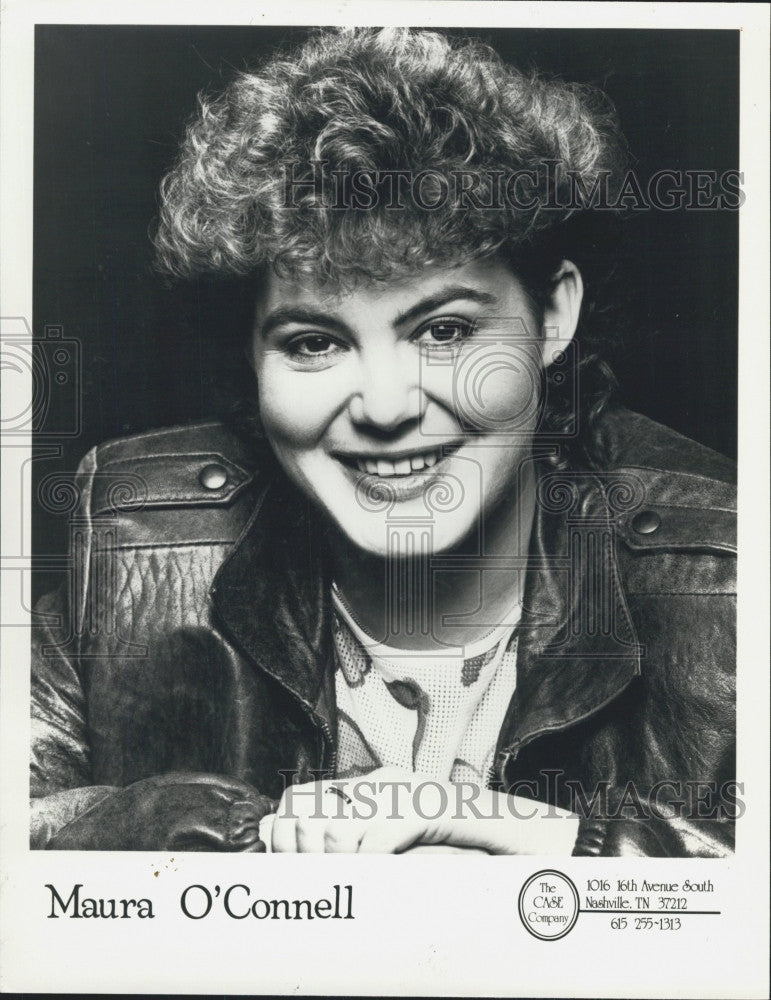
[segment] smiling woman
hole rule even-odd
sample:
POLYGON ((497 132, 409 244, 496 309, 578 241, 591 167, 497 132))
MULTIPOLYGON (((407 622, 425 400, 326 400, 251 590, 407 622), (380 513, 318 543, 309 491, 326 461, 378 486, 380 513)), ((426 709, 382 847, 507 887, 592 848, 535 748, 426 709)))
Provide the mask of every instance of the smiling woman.
POLYGON ((319 32, 292 54, 238 75, 218 98, 201 98, 173 170, 165 178, 155 239, 160 267, 177 277, 246 275, 255 289, 250 359, 256 381, 236 433, 214 423, 163 430, 102 445, 83 460, 80 484, 87 545, 74 554, 78 586, 41 602, 42 620, 72 624, 41 629, 34 642, 33 843, 52 848, 349 851, 720 855, 731 851, 736 800, 733 767, 732 468, 726 459, 618 405, 593 322, 593 288, 576 264, 578 217, 594 215, 574 188, 617 190, 624 146, 610 103, 598 92, 510 68, 487 46, 429 31, 358 29, 319 32), (708 816, 682 789, 705 781, 711 790, 708 816), (136 488, 129 499, 109 482, 129 473, 136 488))

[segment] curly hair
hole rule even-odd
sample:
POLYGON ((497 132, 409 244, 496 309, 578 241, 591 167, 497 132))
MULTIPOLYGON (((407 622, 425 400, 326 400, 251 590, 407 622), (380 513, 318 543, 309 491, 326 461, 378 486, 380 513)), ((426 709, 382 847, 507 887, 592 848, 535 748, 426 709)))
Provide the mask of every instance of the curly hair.
MULTIPOLYGON (((584 189, 619 178, 624 160, 624 145, 612 105, 598 89, 516 70, 487 45, 426 30, 354 28, 317 30, 292 56, 277 55, 252 72, 241 72, 218 97, 199 96, 198 112, 188 126, 176 164, 162 181, 160 217, 154 237, 159 268, 173 276, 261 276, 269 268, 282 275, 312 275, 315 281, 345 286, 416 270, 430 263, 450 264, 500 254, 510 260, 538 304, 544 301, 550 278, 568 246, 578 210, 567 189, 578 180, 584 189), (344 190, 344 200, 319 198, 319 188, 332 190, 339 177, 369 176, 375 195, 382 194, 383 177, 395 172, 428 179, 429 198, 443 183, 449 195, 430 205, 395 205, 385 197, 375 197, 371 206, 350 208, 351 187, 344 190), (497 179, 531 171, 528 203, 492 202, 492 188, 497 179), (477 178, 473 204, 467 190, 449 182, 463 174, 477 178)), ((609 399, 614 379, 590 340, 583 339, 584 410, 595 414, 609 399)), ((554 431, 570 418, 555 386, 548 415, 554 431)))

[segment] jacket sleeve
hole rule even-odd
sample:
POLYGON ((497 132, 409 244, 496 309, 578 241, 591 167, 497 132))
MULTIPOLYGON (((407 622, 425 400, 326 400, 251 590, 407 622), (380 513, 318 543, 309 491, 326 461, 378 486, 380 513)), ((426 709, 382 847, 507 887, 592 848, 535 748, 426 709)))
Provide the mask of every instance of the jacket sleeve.
MULTIPOLYGON (((73 659, 65 654, 50 626, 35 629, 32 652, 31 847, 76 850, 193 850, 261 852, 265 849, 258 832, 262 817, 275 810, 276 803, 239 779, 215 774, 176 772, 148 777, 123 788, 91 784, 86 706, 82 685, 73 659)), ((42 599, 38 612, 66 622, 65 603, 59 593, 42 599)))
POLYGON ((30 790, 32 799, 31 846, 40 849, 61 828, 116 789, 109 786, 93 786, 90 781, 90 766, 84 698, 80 679, 71 658, 64 654, 60 635, 66 633, 67 601, 62 589, 41 599, 35 611, 46 624, 34 626, 32 634, 31 699, 31 763, 30 790))
POLYGON ((630 857, 700 857, 715 858, 729 856, 734 850, 734 822, 729 818, 696 820, 681 816, 673 815, 661 817, 651 816, 645 819, 629 818, 589 818, 581 820, 573 856, 630 857))
MULTIPOLYGON (((274 802, 237 777, 193 771, 150 775, 123 787, 94 784, 90 741, 88 677, 80 651, 83 609, 92 598, 88 577, 85 552, 71 552, 72 574, 67 584, 39 601, 31 644, 31 844, 33 848, 101 850, 183 850, 258 851, 264 848, 259 838, 259 820, 276 806, 274 802)), ((91 528, 90 501, 98 455, 93 451, 82 461, 77 479, 80 507, 78 514, 87 533, 91 528)))
POLYGON ((649 670, 653 677, 630 688, 626 711, 619 713, 626 724, 615 728, 615 742, 608 737, 608 747, 613 747, 619 765, 598 815, 590 813, 580 825, 574 854, 592 856, 723 857, 733 854, 736 819, 743 815, 742 786, 736 779, 732 600, 711 601, 711 619, 718 633, 707 649, 696 646, 698 621, 687 632, 692 635, 696 654, 689 658, 676 649, 673 663, 662 660, 659 671, 649 670), (637 770, 621 769, 626 755, 637 764, 637 770), (625 728, 629 734, 629 743, 622 742, 625 728), (635 706, 636 692, 643 692, 635 706))
MULTIPOLYGON (((631 740, 641 744, 636 749, 637 772, 617 772, 599 797, 597 809, 582 807, 582 818, 573 854, 582 856, 723 857, 734 853, 735 820, 742 815, 741 784, 736 781, 732 673, 728 664, 721 680, 712 674, 712 685, 703 684, 702 696, 696 704, 694 692, 671 686, 666 689, 672 714, 662 723, 663 707, 642 702, 638 707, 646 724, 633 725, 634 712, 624 716, 631 740), (689 759, 684 755, 691 748, 689 759)), ((626 753, 631 755, 633 747, 623 742, 623 724, 607 735, 606 753, 611 749, 621 767, 626 753)), ((629 701, 634 701, 635 688, 629 692, 629 701)), ((606 773, 613 773, 613 764, 608 763, 606 773)))

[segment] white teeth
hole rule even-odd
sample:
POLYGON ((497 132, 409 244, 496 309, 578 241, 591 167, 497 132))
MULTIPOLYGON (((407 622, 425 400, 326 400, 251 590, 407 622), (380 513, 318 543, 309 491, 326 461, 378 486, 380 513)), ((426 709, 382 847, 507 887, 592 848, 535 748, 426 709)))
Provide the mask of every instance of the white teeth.
POLYGON ((439 451, 400 459, 394 462, 384 459, 356 459, 356 468, 361 472, 383 477, 406 476, 419 471, 432 468, 442 457, 439 451))

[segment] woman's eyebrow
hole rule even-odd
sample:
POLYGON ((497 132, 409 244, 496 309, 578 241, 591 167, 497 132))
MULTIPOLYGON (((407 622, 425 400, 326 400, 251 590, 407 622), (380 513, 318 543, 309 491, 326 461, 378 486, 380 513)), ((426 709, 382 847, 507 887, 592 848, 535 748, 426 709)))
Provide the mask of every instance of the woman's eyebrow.
POLYGON ((300 323, 315 326, 322 326, 328 329, 332 329, 339 333, 349 334, 350 330, 341 320, 324 312, 298 306, 294 307, 290 306, 275 309, 269 313, 259 327, 261 336, 265 337, 277 327, 291 323, 300 323))
MULTIPOLYGON (((315 326, 322 326, 350 336, 351 330, 341 319, 322 311, 300 306, 285 306, 269 312, 259 327, 261 336, 266 337, 276 328, 284 324, 299 323, 315 326)), ((396 316, 392 326, 398 326, 408 323, 424 313, 437 309, 452 301, 464 299, 484 304, 491 304, 498 301, 494 294, 481 291, 471 286, 457 284, 443 288, 419 301, 405 311, 396 316)))
POLYGON ((494 294, 481 291, 471 286, 459 285, 452 285, 444 288, 431 295, 424 298, 396 317, 393 322, 393 326, 399 326, 414 320, 422 314, 440 308, 450 302, 459 299, 465 299, 484 304, 496 303, 498 299, 494 294))

